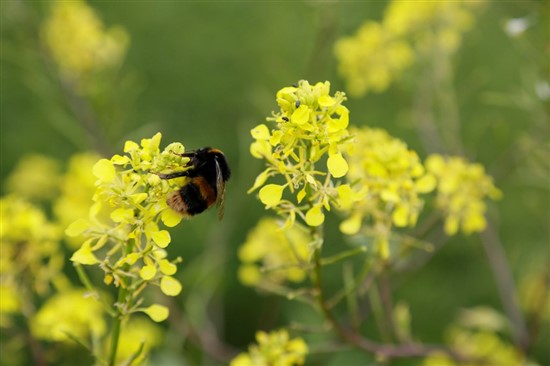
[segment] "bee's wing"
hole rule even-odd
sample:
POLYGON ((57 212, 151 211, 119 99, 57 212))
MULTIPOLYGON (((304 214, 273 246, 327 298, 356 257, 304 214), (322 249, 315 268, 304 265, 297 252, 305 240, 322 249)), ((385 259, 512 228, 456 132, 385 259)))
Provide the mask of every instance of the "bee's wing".
POLYGON ((218 209, 218 219, 221 220, 224 215, 224 208, 225 188, 225 184, 221 170, 216 157, 215 161, 216 169, 216 182, 217 196, 216 205, 218 209))

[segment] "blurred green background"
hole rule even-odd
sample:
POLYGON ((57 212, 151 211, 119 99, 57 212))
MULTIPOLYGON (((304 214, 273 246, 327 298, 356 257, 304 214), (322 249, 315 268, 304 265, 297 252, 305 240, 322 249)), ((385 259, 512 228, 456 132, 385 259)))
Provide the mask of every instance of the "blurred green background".
MULTIPOLYGON (((254 195, 245 194, 263 165, 249 155, 250 129, 260 123, 276 109, 275 92, 304 78, 312 82, 330 80, 332 92, 347 89, 343 80, 338 76, 333 50, 336 39, 351 35, 367 19, 379 20, 387 3, 383 1, 351 2, 251 2, 247 1, 193 2, 128 2, 90 1, 106 25, 122 25, 131 39, 126 59, 114 77, 107 80, 109 92, 95 105, 103 153, 120 153, 126 139, 140 140, 161 131, 164 145, 177 140, 190 149, 211 145, 225 151, 234 174, 227 187, 225 220, 217 222, 214 210, 184 222, 172 230, 170 253, 184 258, 179 274, 185 288, 178 299, 189 322, 205 332, 217 332, 219 340, 231 347, 243 348, 251 342, 257 329, 273 329, 296 320, 306 323, 320 322, 308 307, 244 287, 237 281, 237 248, 265 211, 254 195)), ((505 196, 491 207, 489 214, 500 234, 516 283, 532 271, 541 270, 549 260, 549 99, 549 7, 546 1, 489 2, 477 18, 473 29, 465 34, 462 46, 453 59, 455 92, 459 109, 461 137, 467 158, 483 164, 505 196), (511 37, 504 30, 510 19, 528 17, 530 27, 517 37, 511 37)), ((3 183, 21 157, 30 153, 44 154, 65 162, 75 152, 91 150, 98 146, 69 107, 51 64, 45 62, 38 29, 48 14, 50 2, 1 1, 1 174, 3 183)), ((396 298, 406 300, 411 308, 413 335, 426 342, 441 342, 445 325, 453 321, 459 309, 483 304, 503 309, 478 235, 453 237, 425 266, 411 273, 395 274, 396 298)), ((417 151, 422 159, 431 151, 425 151, 411 119, 413 74, 409 83, 396 83, 385 92, 347 100, 351 124, 382 127, 417 151)), ((368 364, 372 357, 345 347, 341 352, 313 355, 308 359, 311 364, 368 364)), ((171 337, 166 351, 156 360, 177 360, 179 349, 184 346, 194 363, 214 363, 214 359, 195 344, 171 337)), ((533 357, 541 366, 550 364, 547 343, 550 333, 546 327, 534 348, 533 357)), ((327 242, 340 239, 334 214, 327 225, 327 242)))

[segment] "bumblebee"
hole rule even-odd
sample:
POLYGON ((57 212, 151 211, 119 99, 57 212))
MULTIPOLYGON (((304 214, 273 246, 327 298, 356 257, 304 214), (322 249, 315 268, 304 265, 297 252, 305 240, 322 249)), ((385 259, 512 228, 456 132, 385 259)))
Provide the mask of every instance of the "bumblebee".
POLYGON ((172 179, 180 177, 186 177, 190 178, 188 182, 182 186, 179 190, 172 193, 167 200, 167 204, 175 211, 185 216, 191 216, 199 214, 215 204, 218 208, 218 219, 223 219, 224 209, 225 183, 229 180, 231 173, 227 160, 223 152, 218 149, 208 147, 204 147, 190 152, 176 155, 190 158, 189 162, 184 167, 191 167, 185 171, 166 174, 158 173, 157 175, 162 179, 172 179))

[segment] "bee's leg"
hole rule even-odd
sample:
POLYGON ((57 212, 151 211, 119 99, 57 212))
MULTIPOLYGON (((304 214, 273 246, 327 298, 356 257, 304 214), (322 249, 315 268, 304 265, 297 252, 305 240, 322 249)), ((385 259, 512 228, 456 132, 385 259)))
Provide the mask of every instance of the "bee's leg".
POLYGON ((164 180, 172 179, 180 177, 189 176, 189 172, 187 171, 181 171, 183 172, 178 172, 167 174, 159 173, 155 173, 162 179, 166 179, 164 180))
POLYGON ((193 152, 181 153, 177 153, 171 150, 170 152, 175 155, 182 157, 192 157, 196 154, 193 152))

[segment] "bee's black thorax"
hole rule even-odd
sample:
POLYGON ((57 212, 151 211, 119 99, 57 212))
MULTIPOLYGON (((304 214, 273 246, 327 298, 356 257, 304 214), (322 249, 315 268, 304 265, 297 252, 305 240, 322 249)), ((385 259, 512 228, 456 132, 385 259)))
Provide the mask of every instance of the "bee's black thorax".
POLYGON ((216 164, 218 165, 222 176, 222 180, 225 182, 231 177, 231 172, 225 156, 222 152, 216 149, 206 148, 197 150, 189 163, 192 167, 188 172, 188 177, 195 177, 200 176, 204 177, 207 182, 215 187, 217 179, 217 169, 216 164))

